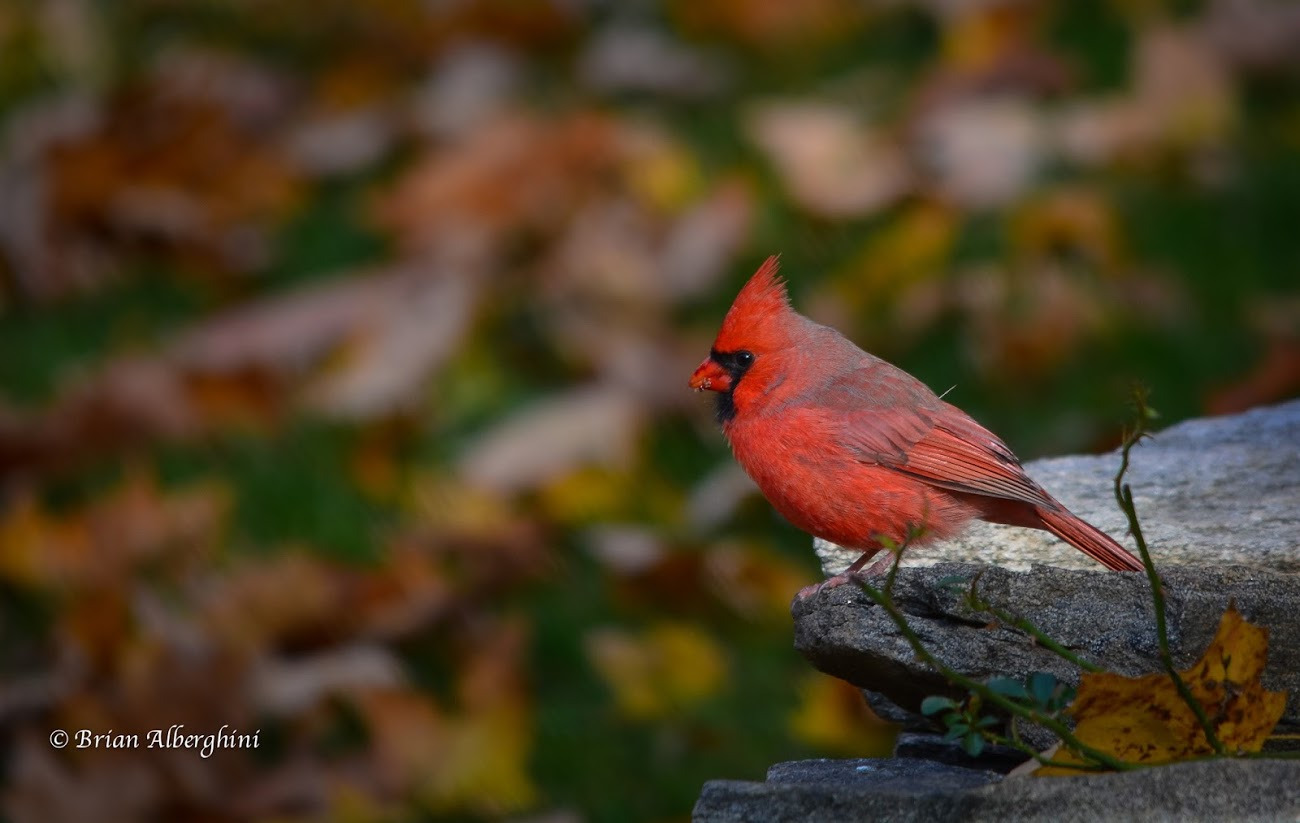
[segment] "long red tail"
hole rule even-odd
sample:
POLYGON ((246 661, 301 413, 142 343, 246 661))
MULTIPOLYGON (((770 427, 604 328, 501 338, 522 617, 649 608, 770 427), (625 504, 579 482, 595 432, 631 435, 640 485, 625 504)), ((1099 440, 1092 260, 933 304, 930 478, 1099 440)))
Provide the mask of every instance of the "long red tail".
POLYGON ((1043 523, 1044 528, 1112 570, 1123 571, 1142 571, 1143 567, 1140 560, 1103 532, 1065 509, 1054 511, 1037 506, 1036 510, 1043 523))

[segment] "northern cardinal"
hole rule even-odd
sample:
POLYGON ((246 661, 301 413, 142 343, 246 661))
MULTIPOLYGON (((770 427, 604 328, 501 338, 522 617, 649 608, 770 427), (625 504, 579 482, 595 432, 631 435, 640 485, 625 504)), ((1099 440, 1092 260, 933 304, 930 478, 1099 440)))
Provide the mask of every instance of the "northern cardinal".
POLYGON ((1141 563, 1110 537, 1070 512, 1025 474, 1017 458, 1000 439, 904 371, 860 349, 834 329, 813 322, 792 309, 774 257, 769 258, 743 287, 726 315, 709 355, 690 377, 690 388, 717 392, 716 415, 738 461, 774 507, 794 525, 814 535, 863 554, 844 574, 857 573, 883 546, 882 537, 898 545, 956 536, 973 519, 1047 530, 1112 570, 1141 571, 1141 563))

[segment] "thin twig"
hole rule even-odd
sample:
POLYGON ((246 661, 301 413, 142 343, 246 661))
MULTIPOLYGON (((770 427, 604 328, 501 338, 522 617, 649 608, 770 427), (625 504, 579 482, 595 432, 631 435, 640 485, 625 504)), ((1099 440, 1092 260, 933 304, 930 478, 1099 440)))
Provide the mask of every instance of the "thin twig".
POLYGON ((1100 666, 1079 656, 1049 636, 1027 619, 1004 610, 979 596, 977 589, 978 578, 972 581, 968 597, 968 603, 974 610, 991 614, 1003 623, 1028 634, 1040 645, 1083 670, 1094 673, 1104 671, 1100 666))
MULTIPOLYGON (((1043 714, 1013 701, 987 687, 987 686, 950 668, 939 660, 926 648, 896 605, 884 592, 863 581, 859 581, 860 588, 877 605, 884 609, 918 657, 934 669, 948 681, 1015 716, 1020 717, 1050 730, 1067 746, 1085 758, 1112 770, 1122 771, 1140 768, 1137 764, 1128 763, 1084 743, 1059 719, 1043 714)), ((895 555, 894 568, 898 566, 901 551, 895 555)))
POLYGON ((1071 769, 1080 771, 1097 772, 1104 771, 1105 767, 1097 764, 1075 763, 1054 760, 1017 739, 1011 739, 989 732, 986 735, 988 739, 995 743, 1012 747, 1026 753, 1041 766, 1046 766, 1071 769))
POLYGON ((893 590, 899 567, 900 567, 902 554, 907 545, 905 542, 904 545, 891 550, 894 555, 894 560, 891 564, 887 575, 883 591, 886 597, 892 601, 893 590))
POLYGON ((1123 479, 1129 467, 1131 449, 1147 435, 1146 424, 1149 414, 1145 392, 1138 388, 1133 396, 1137 410, 1137 421, 1133 429, 1125 433, 1121 453, 1121 464, 1114 481, 1115 496, 1128 521, 1130 532, 1133 536, 1151 587, 1160 657, 1163 666, 1180 696, 1195 716, 1215 754, 1224 755, 1226 751, 1202 705, 1192 692, 1174 666, 1168 638, 1167 621, 1167 605, 1162 582, 1157 573, 1139 522, 1130 486, 1123 479))

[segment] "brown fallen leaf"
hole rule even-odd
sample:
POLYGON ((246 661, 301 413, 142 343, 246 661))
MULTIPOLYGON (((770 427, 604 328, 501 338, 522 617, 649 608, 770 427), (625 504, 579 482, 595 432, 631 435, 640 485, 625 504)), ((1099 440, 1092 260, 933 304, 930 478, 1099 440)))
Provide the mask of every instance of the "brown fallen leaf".
POLYGON ((1300 390, 1300 340, 1276 339, 1267 341, 1258 362, 1242 377, 1209 393, 1204 403, 1207 414, 1218 415, 1239 413, 1258 406, 1279 402, 1300 390))
POLYGON ((888 207, 909 192, 912 186, 911 169, 898 143, 882 131, 865 125, 854 111, 846 106, 798 101, 769 103, 759 107, 747 117, 746 132, 767 156, 793 200, 803 208, 817 215, 833 218, 864 217, 888 207))
POLYGON ((253 301, 201 321, 163 343, 161 352, 111 356, 92 374, 68 384, 48 408, 38 412, 9 411, 0 401, 0 474, 36 472, 73 465, 93 455, 126 450, 136 445, 191 439, 218 429, 273 424, 286 409, 306 408, 336 419, 367 421, 411 409, 421 403, 426 382, 453 355, 472 323, 480 291, 477 273, 422 263, 400 264, 253 301))
POLYGON ((151 88, 112 107, 101 129, 82 141, 54 146, 47 156, 51 174, 51 205, 61 235, 78 237, 104 235, 116 244, 152 243, 185 255, 197 255, 237 272, 255 269, 267 262, 270 229, 296 206, 302 190, 299 176, 260 134, 237 121, 229 111, 206 101, 169 97, 151 88))
POLYGON ((454 700, 438 700, 427 693, 410 689, 377 689, 353 695, 353 703, 368 734, 372 756, 390 790, 417 798, 422 806, 432 811, 470 810, 482 815, 499 815, 528 808, 536 802, 537 792, 527 769, 533 746, 534 732, 532 702, 525 689, 523 669, 528 633, 522 620, 506 620, 481 626, 469 651, 458 661, 454 700))
POLYGON ((993 93, 1045 95, 1059 92, 1069 87, 1072 79, 1070 70, 1064 61, 1040 45, 1049 7, 1038 4, 1001 3, 985 4, 958 4, 936 3, 934 13, 942 28, 942 59, 933 75, 921 85, 917 98, 922 105, 938 103, 945 99, 993 93))
POLYGON ((1081 259, 1101 273, 1108 275, 1122 275, 1127 252, 1120 216, 1115 207, 1098 187, 1070 185, 1048 189, 1030 198, 1017 209, 1009 221, 1008 238, 1017 257, 1028 259, 1081 259))
POLYGON ((1134 44, 1132 88, 1128 94, 1092 100, 1085 100, 1066 106, 1057 119, 1054 130, 1058 150, 1070 161, 1087 166, 1122 161, 1140 166, 1167 154, 1195 156, 1225 144, 1240 118, 1236 89, 1225 61, 1202 33, 1191 27, 1162 27, 1149 28, 1134 44))
POLYGON ((1039 180, 1049 158, 1049 127, 1041 110, 1029 101, 1009 96, 978 99, 959 99, 935 108, 916 120, 913 126, 918 144, 925 147, 922 165, 927 187, 943 201, 974 211, 1012 203, 1039 180))
POLYGON ((101 585, 116 584, 139 568, 152 565, 184 567, 205 560, 217 544, 232 504, 228 490, 213 481, 178 490, 161 488, 151 472, 132 470, 122 483, 99 500, 62 514, 28 493, 17 494, 0 520, 0 580, 25 589, 78 592, 101 585))
POLYGON ((618 125, 607 117, 588 114, 561 120, 543 120, 529 116, 502 114, 479 128, 469 137, 431 151, 396 181, 393 188, 374 204, 375 221, 394 235, 400 248, 418 253, 448 246, 490 249, 508 232, 529 229, 545 232, 562 225, 567 215, 617 162, 619 152, 618 125))
POLYGON ((984 374, 1007 380, 1009 375, 1038 379, 1057 370, 1089 342, 1104 333, 1110 320, 1105 295, 1089 280, 1066 267, 1049 262, 1016 269, 981 267, 964 270, 952 290, 955 304, 965 320, 972 359, 984 374))
POLYGON ((1300 56, 1294 46, 1300 36, 1300 7, 1294 4, 1255 2, 1217 2, 1209 5, 1199 27, 1201 32, 1223 58, 1236 70, 1261 73, 1293 67, 1300 56))
POLYGON ((623 467, 633 454, 636 436, 643 423, 643 412, 627 392, 598 384, 578 388, 534 403, 495 426, 468 447, 460 462, 463 477, 474 487, 507 493, 534 488, 577 467, 593 464, 623 467))
MULTIPOLYGON (((1194 714, 1178 694, 1172 678, 1162 673, 1133 678, 1111 673, 1083 674, 1077 696, 1069 711, 1077 720, 1075 734, 1086 744, 1132 764, 1156 765, 1210 755, 1214 752, 1194 714)), ((1219 629, 1200 660, 1180 675, 1201 705, 1228 753, 1258 752, 1285 710, 1286 693, 1265 691, 1260 679, 1268 656, 1268 630, 1247 622, 1232 604, 1221 618, 1219 629)), ((1067 767, 1043 767, 1035 774, 1053 776, 1081 774, 1067 767)), ((1057 762, 1084 763, 1076 754, 1065 749, 1054 758, 1057 762)))

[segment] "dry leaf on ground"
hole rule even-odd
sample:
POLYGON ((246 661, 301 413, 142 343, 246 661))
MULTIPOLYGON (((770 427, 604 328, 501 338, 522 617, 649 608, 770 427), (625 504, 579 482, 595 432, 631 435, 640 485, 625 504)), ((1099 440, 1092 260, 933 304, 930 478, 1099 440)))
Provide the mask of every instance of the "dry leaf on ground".
MULTIPOLYGON (((1214 752, 1194 714, 1178 694, 1172 679, 1163 673, 1131 678, 1111 673, 1083 674, 1077 696, 1069 711, 1077 719, 1076 734, 1082 742, 1127 762, 1154 765, 1210 755, 1214 752)), ((1229 753, 1258 752, 1280 718, 1285 707, 1286 693, 1266 691, 1260 681, 1268 656, 1268 629, 1248 623, 1232 604, 1221 618, 1219 629, 1203 656, 1181 675, 1195 697, 1201 702, 1219 738, 1229 753)), ((1039 775, 1072 775, 1082 773, 1069 768, 1045 767, 1035 773, 1039 775)), ((1076 754, 1064 750, 1055 757, 1057 762, 1083 763, 1076 754)))
POLYGON ((533 488, 578 466, 587 464, 622 465, 629 459, 644 416, 628 393, 602 385, 574 388, 567 393, 539 401, 510 417, 484 434, 468 448, 461 460, 462 475, 472 485, 505 493, 533 488))
POLYGON ((816 672, 805 676, 799 685, 800 704, 789 714, 788 725, 794 736, 807 744, 852 756, 889 756, 899 727, 878 717, 867 704, 860 689, 842 680, 816 672))
POLYGON ((586 651, 591 664, 610 687, 621 712, 630 719, 649 720, 667 717, 699 704, 717 694, 728 682, 728 668, 724 653, 716 641, 699 627, 688 623, 662 622, 638 636, 619 629, 605 628, 593 630, 586 638, 586 651))
POLYGON ((912 184, 909 165, 897 143, 880 131, 868 128, 850 108, 821 103, 784 102, 762 105, 747 118, 746 129, 750 137, 766 154, 793 200, 812 213, 831 218, 864 217, 887 207, 909 192, 912 184))

